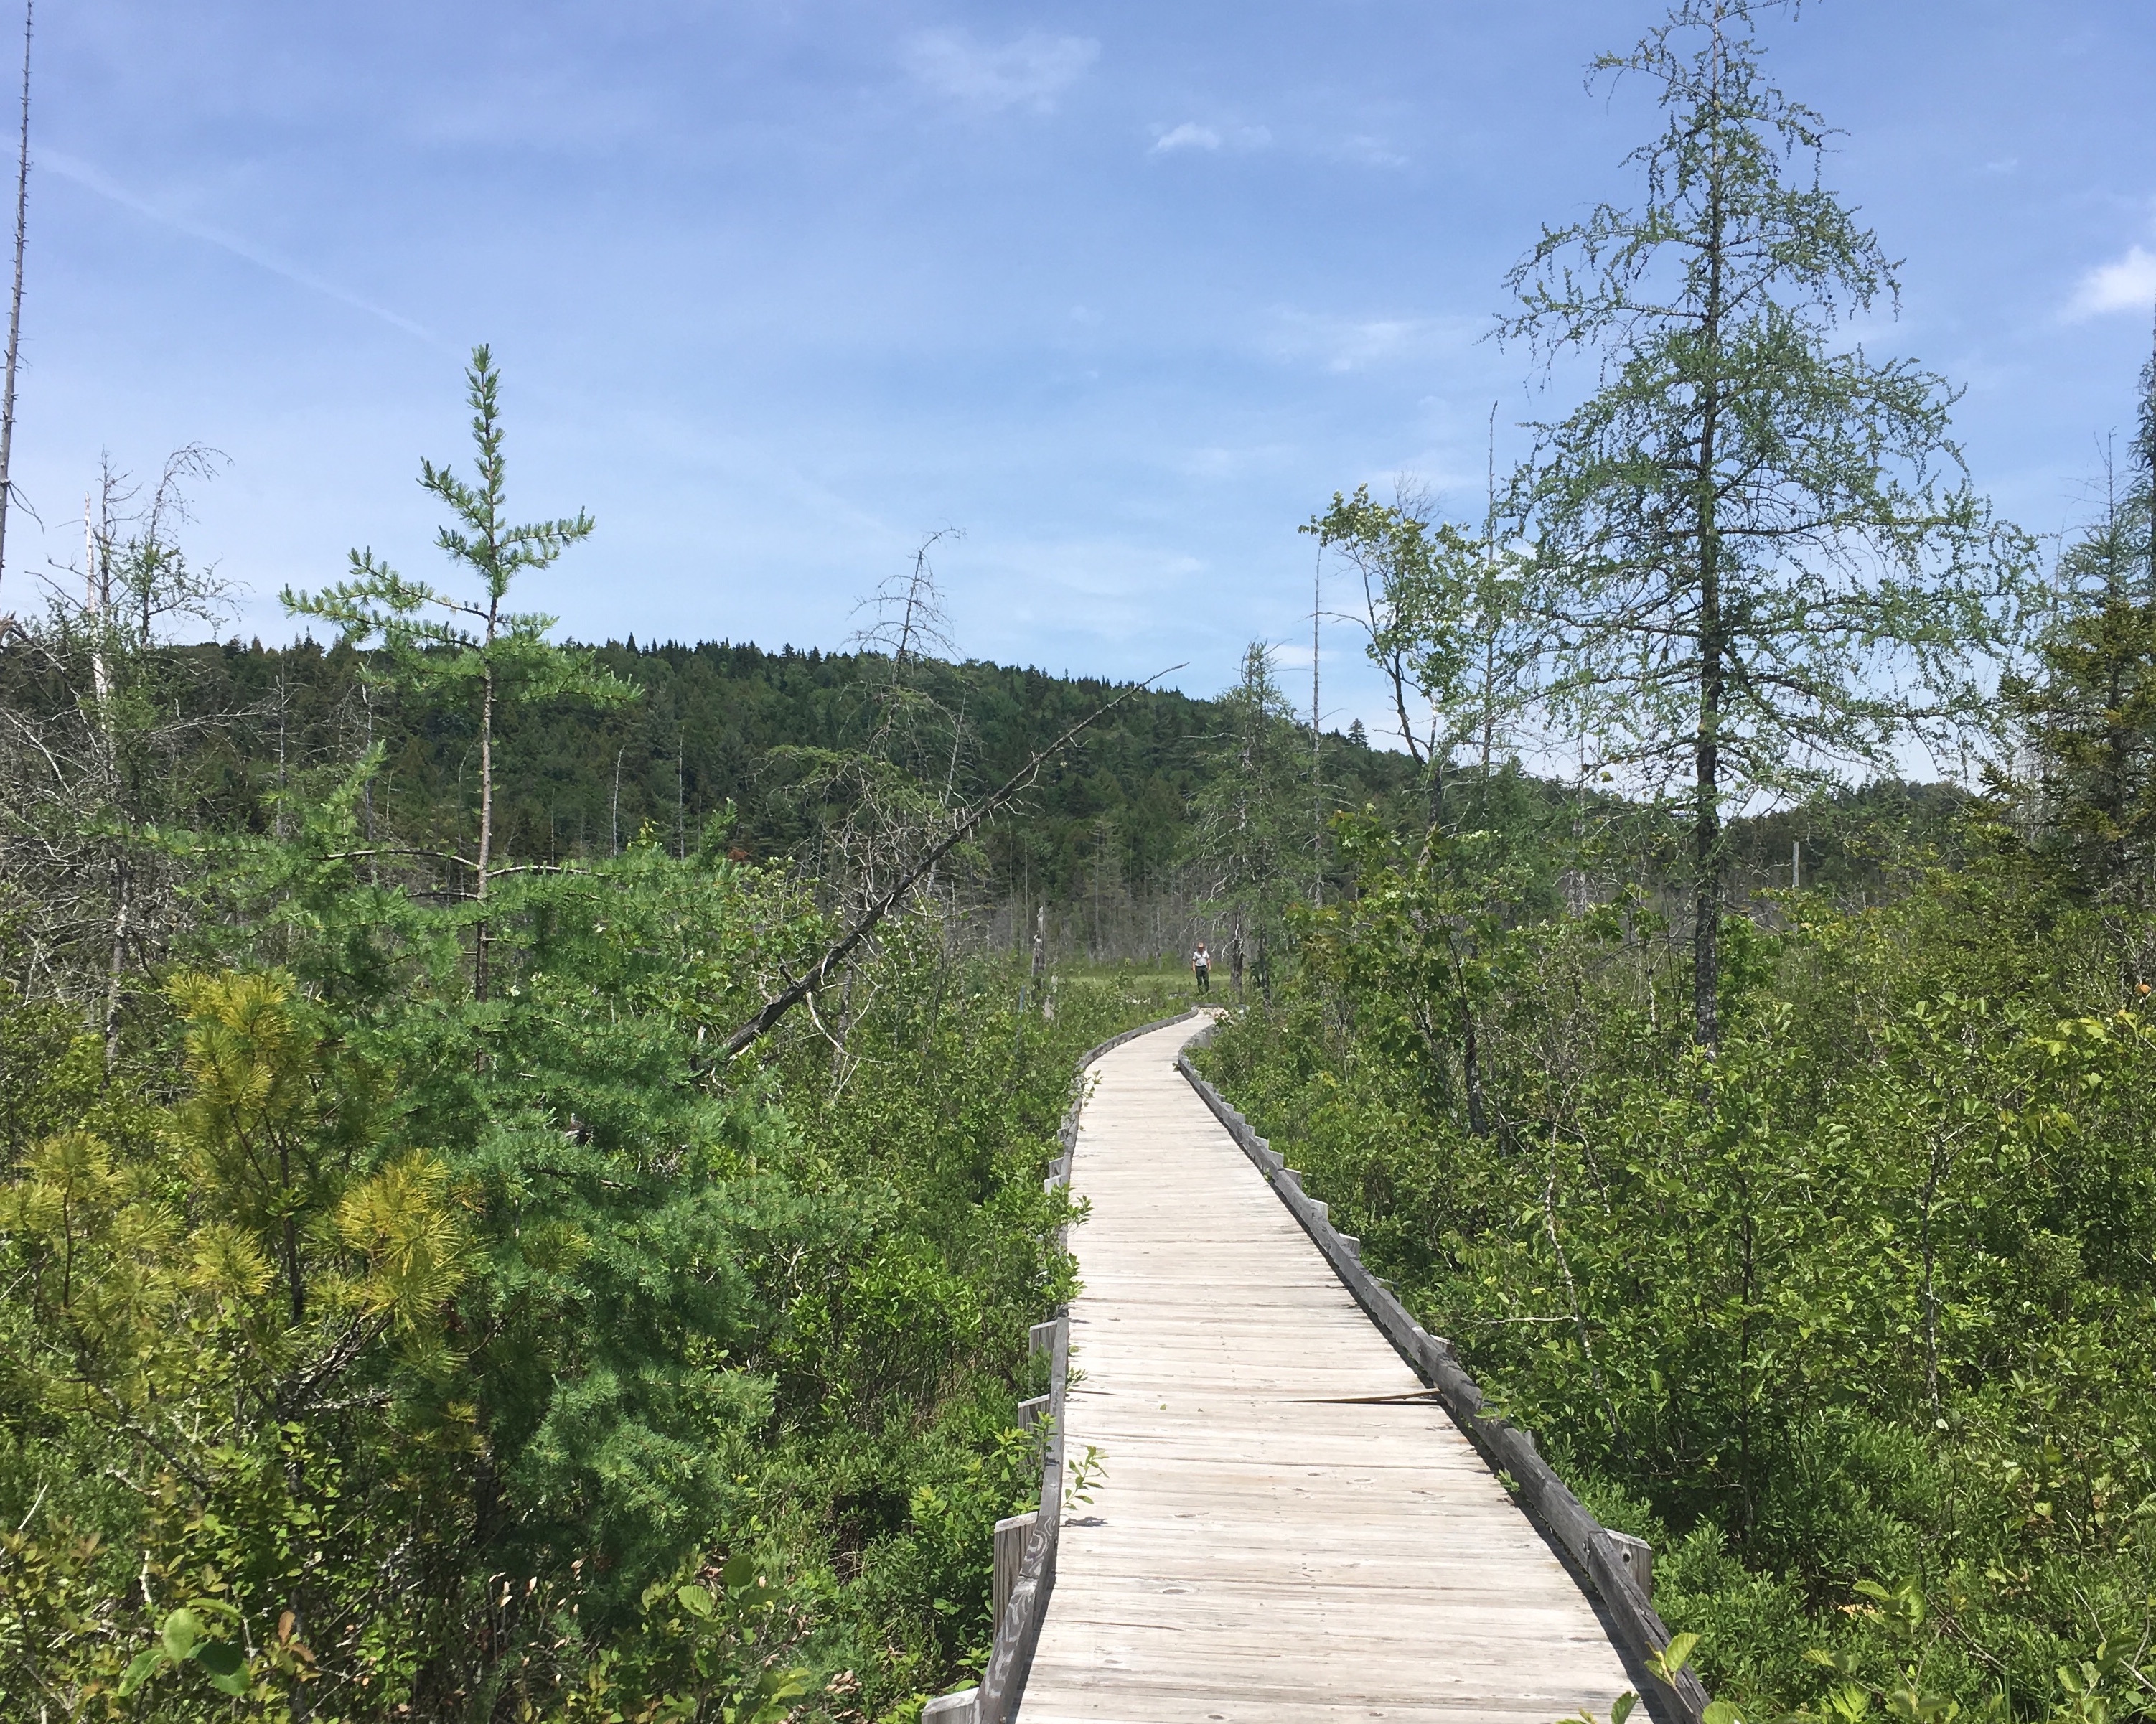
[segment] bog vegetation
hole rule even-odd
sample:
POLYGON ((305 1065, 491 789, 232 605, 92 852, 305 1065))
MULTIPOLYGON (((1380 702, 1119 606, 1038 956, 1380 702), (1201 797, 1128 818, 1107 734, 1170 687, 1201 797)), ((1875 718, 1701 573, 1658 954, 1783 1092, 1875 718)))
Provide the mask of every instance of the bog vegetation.
POLYGON ((567 862, 514 843, 496 809, 530 786, 494 747, 502 728, 545 707, 617 711, 640 691, 513 606, 515 582, 590 531, 583 516, 522 526, 509 516, 497 373, 481 349, 470 374, 476 468, 427 468, 452 577, 436 587, 357 552, 345 583, 288 602, 334 624, 363 725, 342 749, 262 702, 222 706, 160 625, 217 597, 171 539, 187 459, 135 511, 116 480, 88 581, 8 640, 0 1073, 0 1713, 12 1718, 751 1720, 902 1716, 983 1658, 993 1522, 1037 1496, 1041 1453, 1015 1414, 1036 1385, 1026 1331, 1065 1296, 1067 1197, 1042 1188, 1079 1051, 1159 1003, 960 939, 946 893, 916 891, 875 923, 845 969, 737 1055, 728 1048, 965 820, 949 774, 926 768, 951 728, 911 644, 851 663, 862 732, 790 767, 814 787, 829 851, 819 870, 747 858, 723 805, 686 837, 641 818, 610 852, 567 862), (471 791, 413 820, 395 797, 375 712, 414 733, 438 725, 472 739, 471 791))
POLYGON ((926 545, 844 654, 561 643, 516 586, 594 531, 582 513, 524 524, 510 514, 499 377, 484 349, 470 371, 474 464, 422 467, 444 518, 440 586, 357 551, 343 582, 285 595, 322 643, 194 644, 223 597, 179 541, 205 454, 184 450, 142 495, 108 474, 87 555, 0 644, 0 1715, 43 1719, 902 1720, 982 1661, 992 1526, 1038 1488, 1025 1330, 1070 1291, 1066 1198, 1041 1186, 1079 1049, 1164 1008, 1163 993, 1081 962, 1214 943, 1236 1011, 1206 1055, 1217 1078, 1603 1518, 1656 1544, 1656 1605, 1743 1717, 2110 1720, 2156 1708, 2156 364, 2083 532, 2040 545, 1990 513, 1950 438, 1951 386, 1850 336, 1893 307, 1890 255, 1826 185, 1826 124, 1772 84, 1743 0, 1691 0, 1604 73, 1651 90, 1665 120, 1630 163, 1639 199, 1541 237, 1499 332, 1566 402, 1471 520, 1357 490, 1308 521, 1389 684, 1394 747, 1294 709, 1261 643, 1214 701, 954 661, 926 545), (1927 749, 1951 782, 1902 782, 1927 749))

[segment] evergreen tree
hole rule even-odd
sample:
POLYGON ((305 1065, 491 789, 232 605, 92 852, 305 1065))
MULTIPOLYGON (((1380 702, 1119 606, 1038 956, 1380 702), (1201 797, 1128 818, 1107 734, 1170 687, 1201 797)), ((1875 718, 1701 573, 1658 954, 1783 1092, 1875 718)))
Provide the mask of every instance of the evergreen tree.
POLYGON ((331 622, 356 645, 378 639, 388 650, 390 677, 398 686, 423 696, 442 695, 476 709, 480 752, 480 802, 475 855, 467 863, 480 911, 474 965, 474 992, 483 999, 487 990, 485 902, 495 866, 495 738, 498 714, 513 705, 572 696, 595 705, 615 705, 634 698, 634 688, 597 667, 590 651, 557 645, 550 639, 556 618, 506 608, 511 587, 521 573, 552 566, 568 547, 588 537, 596 526, 588 514, 517 526, 506 516, 506 464, 499 399, 500 377, 487 346, 475 347, 466 375, 475 451, 476 485, 466 484, 448 467, 423 459, 420 485, 449 506, 455 521, 438 530, 437 546, 478 579, 476 595, 458 594, 403 577, 366 549, 350 552, 352 578, 312 594, 285 588, 281 598, 290 612, 331 622))
POLYGON ((1629 158, 1643 172, 1646 199, 1637 210, 1602 206, 1578 225, 1549 230, 1508 279, 1520 301, 1499 329, 1551 360, 1572 349, 1599 356, 1600 379, 1588 399, 1563 419, 1537 426, 1540 447, 1516 480, 1516 505, 1539 543, 1539 603, 1552 636, 1550 700, 1598 748, 1601 767, 1660 794, 1680 782, 1692 867, 1695 1034, 1710 1049, 1719 1039, 1717 935, 1725 872, 1724 808, 1850 765, 1884 767, 1896 740, 1972 702, 1966 656, 1998 637, 2012 552, 1964 480, 1948 426, 1952 391, 1909 360, 1876 361, 1840 332, 1847 317, 1895 302, 1895 270, 1874 236, 1818 177, 1830 134, 1819 116, 1764 80, 1753 21, 1775 0, 1685 0, 1627 56, 1604 55, 1595 71, 1645 77, 1656 89, 1666 126, 1629 158))
MULTIPOLYGON (((2127 472, 2107 467, 2101 516, 2060 558, 2058 612, 2039 644, 2035 674, 2007 680, 2005 692, 2034 742, 2044 840, 2068 859, 2078 886, 2097 901, 2116 908, 2146 909, 2156 890, 2156 357, 2141 372, 2137 431, 2127 472)), ((2142 980, 2143 960, 2130 945, 2123 962, 2128 988, 2142 980)))
POLYGON ((2139 490, 2138 526, 2143 536, 2143 558, 2147 577, 2146 595, 2156 602, 2156 319, 2152 319, 2151 353, 2141 372, 2137 430, 2134 444, 2134 485, 2139 490))

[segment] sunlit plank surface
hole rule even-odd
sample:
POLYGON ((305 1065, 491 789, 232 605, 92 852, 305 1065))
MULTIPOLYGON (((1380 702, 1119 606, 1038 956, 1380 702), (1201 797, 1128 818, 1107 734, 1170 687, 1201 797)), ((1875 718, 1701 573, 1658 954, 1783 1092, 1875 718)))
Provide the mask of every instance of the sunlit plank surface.
POLYGON ((1165 1724, 1398 1718, 1548 1724, 1585 1706, 1602 1714, 1630 1685, 1590 1603, 1445 1413, 1432 1405, 1341 1403, 1421 1387, 1172 1063, 1194 1027, 1184 1022, 1128 1042, 1103 1055, 1081 1121, 1071 1183, 1092 1213, 1071 1235, 1085 1287, 1071 1309, 1068 1454, 1097 1447, 1104 1466, 1090 1503, 1066 1503, 1055 1586, 1019 1712, 1020 1724, 1165 1724))

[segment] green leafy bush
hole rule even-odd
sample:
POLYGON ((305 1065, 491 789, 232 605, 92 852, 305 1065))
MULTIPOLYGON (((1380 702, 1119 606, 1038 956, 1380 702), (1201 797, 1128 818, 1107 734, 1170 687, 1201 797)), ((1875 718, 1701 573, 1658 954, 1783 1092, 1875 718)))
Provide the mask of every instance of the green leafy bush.
POLYGON ((2156 1311, 2156 1030, 2141 993, 2120 993, 2118 931, 1997 833, 1975 834, 1969 866, 1928 875, 1886 906, 1793 899, 1780 930, 1732 920, 1723 938, 1724 1041, 1712 1059, 1691 1045, 1683 969, 1644 909, 1620 900, 1581 918, 1520 916, 1505 877, 1437 853, 1412 865, 1371 843, 1360 896, 1310 918, 1299 988, 1276 1013, 1247 1012, 1212 1047, 1210 1067, 1435 1331, 1450 1336, 1495 1401, 1537 1432, 1561 1469, 1609 1519, 1659 1546, 1657 1605, 1674 1624, 1699 1632, 1707 1676, 1753 1717, 1833 1706, 1853 1682, 2040 1716, 2092 1693, 2121 1716, 2148 1709, 2148 1691, 2115 1650, 2144 1644, 2156 1568, 2156 1393, 2145 1337, 2156 1311), (1462 1094, 1460 1023, 1479 1027, 1487 1122, 1476 1131, 1462 1094))

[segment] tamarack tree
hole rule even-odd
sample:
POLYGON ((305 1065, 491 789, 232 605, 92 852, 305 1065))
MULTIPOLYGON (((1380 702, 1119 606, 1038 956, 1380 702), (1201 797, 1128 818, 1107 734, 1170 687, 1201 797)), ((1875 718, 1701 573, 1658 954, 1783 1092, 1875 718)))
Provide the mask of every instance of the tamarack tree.
POLYGON ((1948 426, 1953 390, 1907 358, 1875 359, 1845 334, 1850 318, 1896 305, 1897 274, 1876 237, 1820 178, 1830 129, 1763 78, 1753 26, 1779 0, 1684 0, 1628 54, 1598 58, 1589 76, 1636 74, 1655 88, 1665 127, 1631 154, 1646 193, 1637 209, 1603 205, 1580 223, 1549 230, 1507 278, 1518 305, 1497 324, 1499 340, 1526 343, 1548 366, 1571 351, 1599 360, 1597 385, 1564 418, 1535 425, 1537 450, 1514 478, 1511 509, 1537 549, 1533 594, 1548 645, 1546 700, 1589 741, 1595 769, 1676 801, 1690 830, 1695 1039, 1710 1051, 1719 1041, 1717 934, 1727 871, 1725 810, 1852 767, 1885 767, 1902 741, 1940 731, 1978 703, 1972 658, 2005 639, 2027 551, 1969 486, 1948 426))
POLYGON ((498 715, 509 706, 567 697, 608 706, 634 699, 634 686, 598 668, 590 651, 557 645, 550 639, 557 618, 507 608, 510 589, 520 576, 552 566, 568 548, 590 537, 596 523, 582 510, 572 517, 513 525, 507 517, 499 373, 487 346, 475 348, 466 374, 477 482, 465 483, 447 465, 423 459, 419 484, 449 507, 454 522, 438 529, 437 546, 476 578, 476 593, 460 594, 408 578, 363 548, 350 552, 352 578, 313 593, 285 587, 280 598, 290 613, 331 622, 356 646, 378 641, 388 654, 382 677, 403 691, 463 705, 475 716, 479 752, 478 832, 474 857, 451 859, 469 871, 479 912, 475 943, 474 992, 483 999, 487 989, 487 927, 485 915, 490 879, 501 871, 494 853, 495 739, 498 715))

